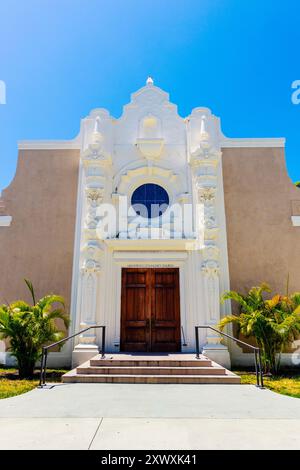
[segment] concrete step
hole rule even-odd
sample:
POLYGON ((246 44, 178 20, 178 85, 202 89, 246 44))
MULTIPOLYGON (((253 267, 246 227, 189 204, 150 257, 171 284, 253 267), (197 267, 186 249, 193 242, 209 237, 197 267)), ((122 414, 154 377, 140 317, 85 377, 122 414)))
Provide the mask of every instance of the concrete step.
POLYGON ((100 367, 96 366, 85 365, 76 368, 77 374, 108 375, 135 375, 133 376, 142 375, 190 375, 225 375, 226 371, 224 367, 171 367, 159 366, 161 367, 147 366, 110 366, 108 367, 104 366, 100 367))
POLYGON ((157 383, 170 384, 236 384, 240 384, 240 378, 223 367, 204 356, 197 360, 194 354, 183 353, 165 354, 156 354, 119 353, 115 354, 107 354, 103 359, 98 355, 69 372, 62 377, 62 381, 66 383, 143 383, 155 384, 157 383))
POLYGON ((74 371, 70 371, 61 378, 64 383, 127 383, 170 384, 240 384, 240 378, 234 374, 224 375, 120 375, 104 374, 100 375, 90 374, 78 374, 74 371))
POLYGON ((99 354, 90 360, 90 365, 98 367, 107 366, 144 367, 212 367, 212 361, 207 358, 203 356, 199 359, 190 356, 189 359, 164 358, 142 356, 140 357, 133 356, 129 358, 120 358, 119 355, 111 356, 112 357, 106 356, 103 360, 99 354))

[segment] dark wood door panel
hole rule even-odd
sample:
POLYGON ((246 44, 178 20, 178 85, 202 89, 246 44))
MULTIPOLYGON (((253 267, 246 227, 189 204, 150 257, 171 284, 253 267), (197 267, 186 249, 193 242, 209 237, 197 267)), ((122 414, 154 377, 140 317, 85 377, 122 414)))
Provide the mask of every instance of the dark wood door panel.
POLYGON ((152 306, 151 304, 153 323, 152 338, 152 351, 173 352, 180 351, 180 316, 179 293, 179 269, 175 268, 164 268, 153 270, 152 275, 152 306))
POLYGON ((126 351, 140 351, 171 352, 180 351, 180 318, 179 295, 179 269, 175 268, 123 268, 122 273, 121 325, 121 350, 126 351))
POLYGON ((121 310, 121 349, 124 351, 139 351, 144 352, 148 351, 149 345, 148 313, 149 309, 149 293, 147 287, 149 283, 149 274, 147 269, 127 269, 122 271, 122 287, 121 310))

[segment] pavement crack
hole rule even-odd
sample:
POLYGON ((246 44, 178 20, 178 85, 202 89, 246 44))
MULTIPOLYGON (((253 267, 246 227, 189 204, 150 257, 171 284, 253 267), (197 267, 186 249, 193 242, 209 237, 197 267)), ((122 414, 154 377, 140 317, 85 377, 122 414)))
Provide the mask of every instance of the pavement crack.
POLYGON ((99 430, 104 418, 102 417, 97 427, 95 432, 89 445, 88 450, 90 450, 96 436, 99 430))

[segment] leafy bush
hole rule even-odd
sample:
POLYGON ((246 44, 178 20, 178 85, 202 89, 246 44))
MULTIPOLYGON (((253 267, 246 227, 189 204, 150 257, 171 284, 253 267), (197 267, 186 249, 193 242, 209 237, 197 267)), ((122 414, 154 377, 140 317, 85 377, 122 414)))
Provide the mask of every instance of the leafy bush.
POLYGON ((229 291, 224 293, 222 297, 223 302, 228 299, 232 300, 238 303, 240 307, 240 315, 228 315, 223 318, 219 324, 221 331, 228 324, 236 324, 239 331, 246 337, 254 337, 258 346, 261 348, 263 365, 266 372, 278 373, 280 363, 280 356, 284 349, 300 336, 300 293, 296 293, 283 296, 278 294, 269 299, 264 299, 264 294, 272 292, 267 284, 261 284, 260 286, 251 288, 247 294, 243 295, 235 291, 229 291))
POLYGON ((41 357, 42 347, 46 343, 58 341, 64 337, 64 332, 58 329, 56 325, 56 320, 61 319, 67 328, 69 324, 69 320, 65 312, 64 298, 54 294, 45 296, 36 302, 34 290, 31 281, 25 280, 32 297, 33 305, 20 300, 7 305, 0 306, 0 337, 3 339, 8 339, 10 345, 9 349, 17 361, 20 378, 31 378, 33 375, 35 364, 41 357))

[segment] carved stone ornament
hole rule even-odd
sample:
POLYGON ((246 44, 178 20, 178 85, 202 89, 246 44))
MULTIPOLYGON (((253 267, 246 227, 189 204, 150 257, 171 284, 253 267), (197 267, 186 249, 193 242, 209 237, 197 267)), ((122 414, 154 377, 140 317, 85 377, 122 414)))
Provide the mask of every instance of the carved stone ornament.
POLYGON ((220 268, 219 263, 215 260, 205 260, 202 264, 201 269, 204 274, 210 277, 217 276, 218 276, 220 272, 220 268))
POLYGON ((112 161, 110 156, 104 153, 101 148, 96 148, 92 145, 90 144, 88 148, 83 154, 82 159, 85 166, 85 167, 91 165, 106 166, 111 165, 112 161))
POLYGON ((86 259, 83 264, 82 269, 82 273, 91 272, 98 272, 101 270, 101 266, 99 262, 93 259, 86 259))
POLYGON ((222 153, 222 152, 217 150, 212 147, 205 145, 202 144, 204 143, 200 143, 199 147, 193 152, 191 154, 191 158, 190 162, 193 167, 197 167, 210 164, 216 167, 218 164, 220 160, 222 153))
POLYGON ((198 197, 200 202, 204 203, 213 202, 215 198, 216 190, 216 188, 212 186, 208 187, 202 187, 198 189, 198 197))
POLYGON ((82 251, 83 259, 82 266, 82 270, 81 268, 82 273, 87 272, 99 272, 101 268, 101 266, 100 261, 102 252, 99 244, 95 241, 89 241, 84 247, 82 251))
POLYGON ((97 203, 97 205, 101 203, 103 198, 103 194, 104 192, 103 188, 86 188, 86 194, 87 198, 90 203, 97 203))
POLYGON ((203 250, 203 254, 207 261, 208 260, 216 260, 218 259, 220 254, 220 250, 217 246, 212 244, 213 245, 206 245, 203 250))

